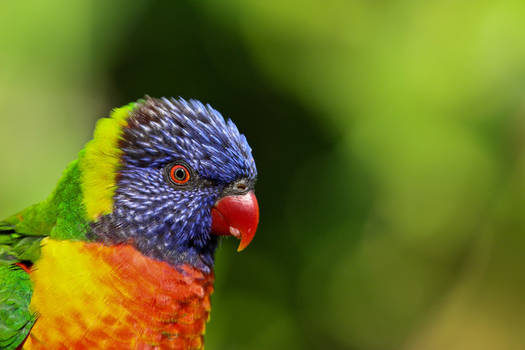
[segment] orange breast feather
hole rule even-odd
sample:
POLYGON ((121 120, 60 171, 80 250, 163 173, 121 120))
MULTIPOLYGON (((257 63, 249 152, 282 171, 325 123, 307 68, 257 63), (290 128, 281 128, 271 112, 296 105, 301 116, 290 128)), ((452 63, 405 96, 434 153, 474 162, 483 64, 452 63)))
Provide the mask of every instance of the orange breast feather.
POLYGON ((129 245, 107 246, 96 243, 46 240, 43 244, 41 259, 32 267, 31 276, 35 287, 30 308, 40 315, 25 344, 25 349, 203 349, 203 335, 210 308, 210 295, 213 290, 214 274, 206 274, 188 265, 182 265, 177 268, 144 256, 129 245))

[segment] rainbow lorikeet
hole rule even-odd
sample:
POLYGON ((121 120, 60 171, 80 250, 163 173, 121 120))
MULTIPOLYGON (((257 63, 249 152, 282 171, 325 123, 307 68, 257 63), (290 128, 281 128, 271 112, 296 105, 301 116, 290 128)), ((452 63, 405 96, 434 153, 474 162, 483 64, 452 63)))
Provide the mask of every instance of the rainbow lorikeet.
POLYGON ((231 120, 225 121, 219 112, 195 100, 146 98, 113 111, 110 117, 101 119, 97 124, 93 138, 66 169, 55 190, 48 199, 0 222, 0 349, 203 349, 203 333, 210 310, 210 295, 213 290, 214 254, 220 235, 232 235, 240 239, 239 251, 244 249, 254 237, 259 218, 258 204, 253 191, 257 173, 249 144, 231 120))

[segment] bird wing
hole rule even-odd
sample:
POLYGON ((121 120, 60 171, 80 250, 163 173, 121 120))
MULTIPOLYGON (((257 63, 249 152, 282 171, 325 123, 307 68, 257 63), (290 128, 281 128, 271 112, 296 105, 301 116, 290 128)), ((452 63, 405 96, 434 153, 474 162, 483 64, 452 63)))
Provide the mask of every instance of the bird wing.
POLYGON ((14 350, 22 343, 29 333, 36 319, 36 315, 29 310, 33 290, 28 272, 26 270, 40 256, 40 241, 44 236, 40 234, 25 233, 22 226, 18 229, 18 220, 16 216, 0 222, 0 349, 14 350))
POLYGON ((40 242, 45 236, 40 234, 24 233, 21 229, 17 229, 16 225, 5 222, 0 222, 0 266, 11 265, 17 263, 23 263, 31 265, 33 263, 37 260, 40 254, 40 242))
POLYGON ((22 343, 29 333, 36 319, 36 315, 30 312, 29 307, 32 294, 32 288, 30 279, 26 271, 15 265, 8 266, 0 266, 0 349, 14 350, 22 343))

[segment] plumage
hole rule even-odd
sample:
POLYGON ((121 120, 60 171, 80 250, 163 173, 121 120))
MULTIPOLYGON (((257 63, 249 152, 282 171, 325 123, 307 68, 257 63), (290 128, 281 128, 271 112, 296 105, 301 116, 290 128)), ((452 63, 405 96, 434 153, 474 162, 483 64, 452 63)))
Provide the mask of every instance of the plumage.
POLYGON ((210 296, 213 290, 214 253, 220 235, 234 235, 241 240, 240 251, 252 240, 258 221, 258 206, 253 191, 257 173, 250 147, 231 120, 225 121, 221 114, 208 105, 192 100, 147 98, 115 110, 110 117, 101 119, 97 124, 93 138, 66 169, 55 190, 48 199, 0 222, 0 349, 11 349, 62 349, 202 349, 205 324, 210 311, 210 296))

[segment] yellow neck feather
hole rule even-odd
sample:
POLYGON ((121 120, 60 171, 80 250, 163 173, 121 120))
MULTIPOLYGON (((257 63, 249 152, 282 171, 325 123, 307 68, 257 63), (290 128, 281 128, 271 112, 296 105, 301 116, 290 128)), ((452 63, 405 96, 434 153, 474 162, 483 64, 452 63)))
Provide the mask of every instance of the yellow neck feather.
POLYGON ((118 143, 123 131, 123 127, 127 126, 127 119, 136 104, 132 103, 120 108, 114 109, 109 118, 100 119, 97 123, 93 139, 86 145, 85 149, 81 152, 79 161, 81 173, 83 199, 87 214, 89 220, 95 220, 101 216, 111 213, 113 205, 113 198, 116 187, 116 177, 119 166, 122 152, 118 147, 118 143))

